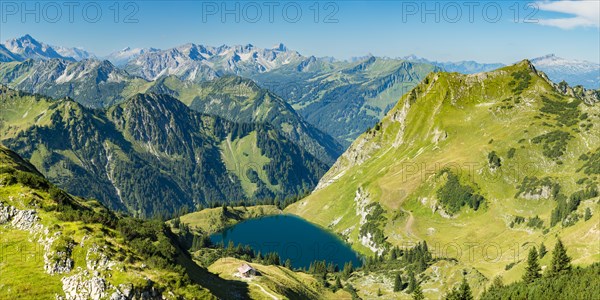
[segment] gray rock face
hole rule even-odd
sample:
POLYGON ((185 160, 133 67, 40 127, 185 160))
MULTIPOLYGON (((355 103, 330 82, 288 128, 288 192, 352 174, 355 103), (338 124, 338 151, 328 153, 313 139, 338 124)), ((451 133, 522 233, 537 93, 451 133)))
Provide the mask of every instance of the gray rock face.
POLYGON ((10 205, 6 205, 2 202, 0 202, 0 224, 4 224, 9 222, 14 227, 21 230, 26 230, 32 232, 36 232, 43 228, 38 222, 38 218, 35 210, 20 210, 10 205))
POLYGON ((74 266, 74 262, 71 258, 72 250, 74 246, 70 241, 62 251, 57 251, 52 248, 52 246, 55 242, 61 236, 61 232, 55 232, 52 236, 41 239, 39 242, 43 244, 45 252, 44 255, 44 267, 45 271, 49 274, 65 274, 70 272, 74 266))
POLYGON ((107 255, 102 252, 100 248, 95 244, 87 250, 86 259, 86 265, 88 270, 111 270, 116 263, 110 260, 107 255))
POLYGON ((79 300, 92 299, 97 300, 105 298, 108 296, 108 291, 114 287, 102 277, 95 275, 90 276, 87 270, 85 270, 74 275, 62 278, 63 288, 66 299, 73 300, 79 300))
POLYGON ((122 284, 118 286, 116 293, 115 291, 111 296, 109 300, 154 300, 165 299, 157 289, 153 287, 149 287, 142 289, 138 289, 134 288, 132 284, 122 284))
POLYGON ((594 105, 600 102, 600 90, 587 89, 583 87, 579 86, 572 87, 567 84, 562 83, 555 83, 549 79, 547 75, 543 72, 538 72, 538 74, 557 90, 564 95, 578 99, 589 105, 594 105))

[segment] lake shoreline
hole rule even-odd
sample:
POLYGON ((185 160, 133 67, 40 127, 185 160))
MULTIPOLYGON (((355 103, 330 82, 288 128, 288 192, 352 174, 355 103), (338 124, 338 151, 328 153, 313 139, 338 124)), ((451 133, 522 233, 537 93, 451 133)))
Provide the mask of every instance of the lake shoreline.
POLYGON ((353 249, 351 245, 347 243, 336 234, 327 229, 312 223, 294 214, 277 214, 279 215, 263 216, 242 221, 219 232, 210 235, 211 243, 226 245, 231 243, 235 246, 249 246, 257 253, 267 253, 276 252, 283 260, 290 259, 294 268, 302 268, 307 269, 313 262, 322 261, 335 264, 340 268, 350 261, 354 267, 363 265, 364 256, 353 249))

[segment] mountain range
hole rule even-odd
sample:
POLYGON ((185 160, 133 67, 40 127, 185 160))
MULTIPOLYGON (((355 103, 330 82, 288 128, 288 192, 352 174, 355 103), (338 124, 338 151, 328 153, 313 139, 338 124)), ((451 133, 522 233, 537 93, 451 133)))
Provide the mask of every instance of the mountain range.
POLYGON ((314 187, 327 166, 300 147, 288 140, 268 123, 234 123, 215 116, 204 115, 191 110, 181 102, 167 95, 137 94, 123 102, 103 110, 89 109, 69 99, 57 100, 16 91, 3 87, 0 119, 1 141, 31 161, 52 181, 74 194, 97 199, 111 208, 142 216, 149 216, 172 213, 183 207, 209 206, 217 203, 245 201, 251 203, 263 200, 284 199, 301 195, 314 187))
MULTIPOLYGON (((567 59, 559 57, 554 54, 547 55, 530 59, 531 63, 539 70, 547 74, 550 79, 555 82, 565 81, 572 86, 581 85, 588 89, 600 89, 600 64, 581 60, 567 59)), ((499 63, 480 63, 473 61, 449 62, 442 62, 432 61, 412 55, 402 58, 406 60, 432 64, 439 67, 448 72, 456 72, 466 74, 471 74, 490 71, 497 69, 506 65, 499 63)))
POLYGON ((123 67, 125 65, 130 61, 138 57, 143 54, 148 53, 161 51, 159 49, 151 48, 133 48, 127 47, 121 50, 113 52, 104 58, 119 67, 123 67))
MULTIPOLYGON (((317 58, 304 56, 280 43, 268 49, 259 48, 250 44, 241 46, 205 46, 191 43, 165 50, 153 48, 125 48, 103 57, 98 56, 79 47, 52 46, 38 41, 29 35, 23 37, 10 39, 0 44, 0 62, 21 61, 28 59, 45 59, 60 58, 77 61, 94 58, 109 60, 115 65, 127 69, 132 74, 141 76, 152 81, 162 75, 178 75, 188 79, 202 80, 215 75, 208 71, 207 66, 216 74, 228 73, 249 77, 253 74, 267 72, 291 64, 302 62, 301 69, 315 59, 326 62, 355 62, 367 60, 371 55, 344 61, 329 57, 317 58)), ((559 82, 564 80, 572 86, 581 85, 589 89, 600 89, 600 64, 579 60, 560 58, 553 54, 544 56, 529 59, 535 66, 549 75, 553 81, 559 82)), ((474 61, 446 62, 433 61, 413 55, 398 58, 401 60, 431 64, 446 71, 468 74, 490 71, 505 65, 500 63, 481 63, 474 61)))
POLYGON ((304 59, 298 52, 289 50, 282 44, 270 49, 261 49, 250 44, 241 46, 224 46, 215 47, 199 45, 190 43, 177 47, 161 51, 148 52, 131 59, 124 68, 131 74, 140 76, 149 80, 154 80, 161 76, 168 75, 176 75, 185 80, 200 81, 208 79, 213 79, 221 74, 234 74, 249 77, 253 74, 267 72, 288 64, 298 63, 304 59))
MULTIPOLYGON (((77 120, 83 124, 73 128, 53 123, 47 124, 54 129, 59 128, 58 136, 83 135, 78 141, 69 141, 67 149, 24 145, 35 144, 32 137, 40 129, 34 119, 26 122, 10 120, 12 113, 4 114, 3 127, 17 127, 12 136, 5 133, 2 138, 18 152, 35 163, 44 174, 72 193, 99 199, 111 207, 146 215, 172 210, 184 204, 190 207, 209 204, 221 199, 256 200, 277 196, 281 200, 299 195, 314 187, 319 177, 359 135, 376 127, 401 96, 411 90, 429 74, 449 68, 467 73, 481 71, 498 65, 481 65, 473 62, 451 63, 435 63, 414 56, 398 59, 369 56, 350 61, 339 61, 329 58, 304 57, 280 44, 270 49, 261 49, 251 45, 210 47, 188 44, 167 50, 149 49, 125 49, 114 55, 124 67, 117 67, 109 61, 95 59, 91 53, 50 46, 27 36, 5 42, 5 59, 18 57, 20 61, 0 63, 0 81, 11 89, 40 94, 56 99, 71 98, 78 103, 61 100, 85 115, 77 120), (140 190, 146 191, 150 202, 156 202, 156 194, 150 187, 151 183, 140 183, 122 200, 119 194, 125 187, 115 187, 106 171, 111 150, 103 149, 93 156, 86 138, 93 138, 98 146, 118 135, 121 144, 111 140, 122 151, 138 158, 128 158, 135 163, 149 160, 155 150, 150 144, 160 145, 163 137, 157 136, 158 140, 131 139, 124 127, 113 126, 108 134, 98 124, 88 124, 92 120, 100 120, 104 124, 115 124, 108 111, 120 111, 115 107, 152 105, 153 101, 134 101, 140 92, 164 100, 162 95, 168 95, 172 101, 164 101, 164 107, 141 113, 150 116, 159 111, 179 111, 172 118, 198 113, 216 118, 214 123, 229 122, 242 127, 252 123, 254 127, 235 134, 224 129, 228 134, 201 136, 199 146, 207 141, 216 149, 212 156, 217 157, 215 169, 231 171, 239 182, 230 189, 211 176, 196 174, 192 165, 177 171, 164 171, 173 166, 167 164, 151 171, 160 174, 172 172, 175 179, 170 180, 169 204, 157 206, 136 203, 140 190), (274 170, 268 166, 270 161, 290 161, 307 170, 304 177, 290 181, 289 186, 278 187, 273 177, 262 177, 257 182, 247 183, 245 164, 254 164, 253 159, 261 161, 260 165, 251 168, 259 174, 273 175, 274 170), (55 166, 38 164, 42 159, 33 159, 38 154, 55 156, 55 164, 69 160, 68 168, 84 167, 64 173, 55 166), (73 173, 82 178, 100 177, 105 179, 92 189, 82 189, 78 182, 70 182, 73 173), (268 142, 283 145, 291 142, 293 153, 267 148, 268 142), (183 188, 189 181, 210 185, 209 191, 199 191, 197 187, 183 188), (57 151, 75 151, 74 157, 56 155, 57 151), (245 153, 246 159, 238 160, 239 150, 245 153), (131 143, 145 146, 129 148, 131 143), (256 158, 247 153, 249 146, 256 158), (92 57, 80 61, 74 58, 92 57), (89 131, 79 132, 81 126, 89 131), (80 53, 68 57, 66 53, 80 53)), ((166 152, 171 160, 180 157, 187 161, 202 160, 195 149, 171 145, 172 149, 166 152)), ((563 84, 556 87, 573 96, 594 98, 595 93, 563 84)), ((150 124, 154 117, 138 117, 150 128, 159 128, 164 135, 170 129, 161 127, 173 121, 164 120, 164 124, 150 124)), ((36 118, 44 111, 58 115, 66 113, 53 104, 44 104, 37 113, 36 118)), ((560 61, 554 55, 538 61, 544 65, 565 65, 564 61, 552 64, 548 61, 560 61)), ((192 131, 202 131, 201 127, 183 126, 181 140, 192 131)), ((594 70, 582 63, 570 72, 594 70)), ((12 106, 14 100, 3 105, 9 109, 23 110, 12 106)), ((50 98, 38 103, 54 103, 50 98)))
POLYGON ((498 63, 479 63, 475 61, 446 62, 432 61, 425 58, 419 57, 415 55, 410 55, 402 58, 408 61, 412 61, 431 64, 441 68, 448 72, 456 72, 466 74, 471 74, 485 72, 489 71, 505 66, 504 64, 498 63))
MULTIPOLYGON (((473 61, 457 62, 434 62, 414 55, 396 59, 367 56, 348 61, 342 61, 331 58, 306 57, 280 44, 268 49, 262 49, 249 44, 244 46, 204 46, 191 43, 165 50, 153 49, 125 49, 112 53, 106 58, 113 63, 95 61, 94 55, 77 48, 55 47, 36 41, 30 35, 5 41, 6 50, 0 49, 0 61, 21 61, 32 57, 36 62, 3 64, 0 73, 11 73, 11 76, 1 75, 0 81, 12 87, 34 93, 42 92, 51 97, 68 96, 89 107, 104 107, 121 102, 137 92, 144 92, 148 85, 144 81, 156 81, 161 77, 173 75, 184 81, 200 83, 231 74, 251 79, 288 102, 306 121, 321 131, 335 138, 338 143, 346 147, 361 133, 373 126, 394 104, 399 97, 413 87, 430 71, 443 70, 468 74, 489 71, 503 64, 481 64, 473 61), (94 80, 79 75, 88 73, 99 73, 94 80), (78 61, 72 61, 89 57, 95 62, 78 61), (57 59, 62 62, 46 62, 57 59)), ((531 60, 554 81, 566 80, 570 85, 581 84, 589 88, 598 89, 600 68, 598 64, 560 59, 554 55, 531 60)))
POLYGON ((287 65, 272 71, 256 74, 254 77, 258 84, 267 87, 284 98, 309 122, 335 138, 346 147, 360 134, 377 123, 397 101, 399 97, 411 89, 430 72, 442 70, 429 64, 408 62, 403 60, 382 58, 371 56, 355 62, 333 62, 311 57, 297 65, 287 65))
MULTIPOLYGON (((305 58, 281 45, 270 49, 259 49, 252 46, 220 47, 208 48, 191 44, 164 51, 153 50, 143 54, 122 69, 115 67, 111 62, 89 59, 75 62, 65 59, 29 60, 21 62, 11 62, 0 65, 0 82, 13 88, 33 93, 40 93, 56 98, 67 96, 88 107, 99 108, 117 104, 136 93, 158 88, 165 76, 175 76, 186 84, 186 94, 177 97, 195 97, 206 81, 213 82, 220 77, 235 74, 241 74, 254 80, 263 88, 287 102, 305 120, 305 124, 289 123, 296 128, 313 127, 312 132, 320 131, 335 138, 334 144, 326 137, 319 142, 328 154, 316 153, 311 145, 308 150, 330 165, 343 148, 337 145, 347 146, 353 138, 374 124, 392 105, 396 99, 434 68, 429 65, 406 63, 401 60, 378 59, 373 57, 357 62, 334 62, 313 57, 305 58), (329 109, 334 116, 323 117, 329 109)), ((222 113, 223 117, 230 118, 233 113, 222 113)), ((191 103, 191 98, 183 102, 191 103)), ((201 107, 196 100, 196 108, 201 107)))
POLYGON ((561 74, 587 81, 598 65, 549 56, 511 65, 433 62, 413 56, 399 59, 369 56, 343 61, 330 58, 305 57, 281 44, 265 50, 252 45, 212 47, 190 44, 168 49, 122 49, 104 61, 81 49, 50 46, 27 36, 7 41, 0 48, 0 231, 9 246, 18 244, 22 251, 3 253, 1 299, 19 295, 36 298, 151 299, 241 299, 261 297, 299 299, 406 299, 419 292, 432 299, 463 292, 485 298, 546 298, 549 289, 556 298, 590 297, 600 289, 597 279, 600 178, 600 91, 561 81, 561 74), (292 268, 273 253, 257 253, 241 245, 214 245, 208 235, 248 218, 281 213, 293 214, 332 231, 365 257, 361 266, 336 266, 317 261, 304 270, 292 268), (243 263, 255 268, 258 275, 249 280, 231 275, 243 263), (543 276, 529 283, 525 278, 535 260, 543 276), (43 260, 22 259, 22 252, 41 251, 43 260), (555 271, 561 248, 565 270, 555 271), (545 253, 546 246, 555 245, 552 256, 545 253), (45 283, 31 287, 31 281, 45 283))

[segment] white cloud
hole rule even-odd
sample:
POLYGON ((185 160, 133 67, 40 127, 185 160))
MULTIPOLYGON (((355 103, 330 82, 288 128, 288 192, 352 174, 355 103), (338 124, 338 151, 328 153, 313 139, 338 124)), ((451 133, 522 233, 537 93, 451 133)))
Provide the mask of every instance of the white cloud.
POLYGON ((572 29, 578 27, 595 27, 600 28, 600 0, 564 0, 562 1, 545 1, 536 3, 541 11, 545 11, 561 13, 572 15, 572 17, 558 18, 539 19, 539 24, 544 25, 558 27, 564 29, 572 29))

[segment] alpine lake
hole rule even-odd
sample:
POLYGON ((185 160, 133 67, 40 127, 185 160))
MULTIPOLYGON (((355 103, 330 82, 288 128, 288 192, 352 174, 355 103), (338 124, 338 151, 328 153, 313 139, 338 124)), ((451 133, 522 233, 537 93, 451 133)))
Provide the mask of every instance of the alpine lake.
POLYGON ((250 246, 255 253, 259 252, 263 255, 267 253, 275 252, 279 254, 282 263, 289 259, 293 268, 303 268, 308 269, 311 263, 315 261, 324 261, 335 264, 341 269, 345 263, 351 262, 354 267, 362 265, 362 257, 357 253, 346 243, 336 235, 298 217, 290 215, 276 215, 247 220, 239 223, 211 236, 211 241, 216 244, 221 243, 227 245, 232 241, 234 245, 250 246))

